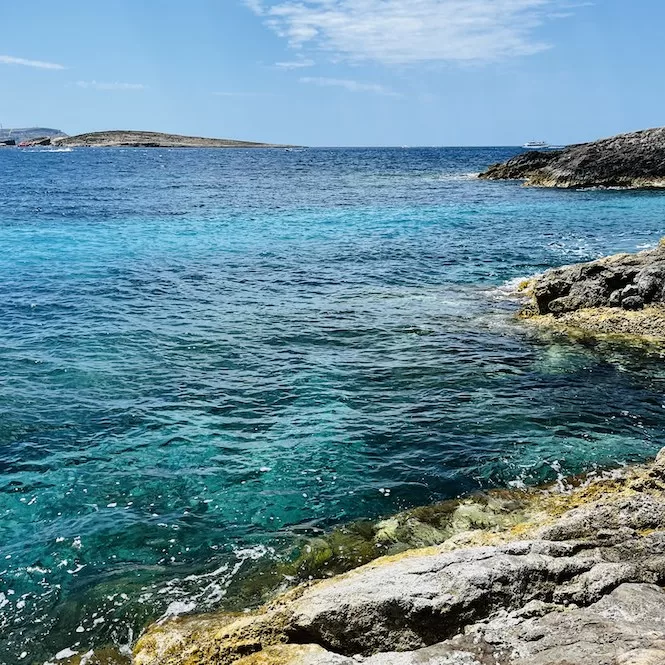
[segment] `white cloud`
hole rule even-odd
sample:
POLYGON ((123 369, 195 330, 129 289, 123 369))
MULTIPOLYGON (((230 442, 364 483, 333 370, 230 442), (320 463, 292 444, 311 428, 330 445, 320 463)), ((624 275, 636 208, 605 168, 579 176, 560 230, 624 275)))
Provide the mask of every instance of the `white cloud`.
POLYGON ((145 89, 145 85, 138 83, 112 82, 84 81, 80 80, 76 82, 76 86, 86 89, 91 89, 109 91, 140 91, 145 89))
POLYGON ((4 55, 0 55, 0 64, 17 65, 42 69, 57 70, 62 70, 66 68, 62 65, 55 63, 33 60, 4 55))
POLYGON ((323 87, 340 87, 352 92, 366 92, 394 97, 402 97, 399 93, 393 91, 379 84, 371 83, 364 83, 352 80, 321 77, 303 77, 299 79, 301 83, 311 84, 323 87))
POLYGON ((276 67, 289 70, 305 68, 311 67, 316 64, 314 60, 308 59, 297 59, 299 60, 290 61, 276 62, 275 65, 276 67))
POLYGON ((497 61, 509 57, 531 55, 550 47, 535 36, 535 30, 562 8, 566 11, 572 5, 564 0, 245 0, 246 5, 264 20, 267 25, 297 49, 307 45, 326 50, 353 61, 371 60, 386 64, 406 64, 443 61, 468 63, 497 61))
POLYGON ((212 94, 215 96, 232 98, 237 97, 257 97, 270 96, 270 93, 254 92, 213 92, 212 94))

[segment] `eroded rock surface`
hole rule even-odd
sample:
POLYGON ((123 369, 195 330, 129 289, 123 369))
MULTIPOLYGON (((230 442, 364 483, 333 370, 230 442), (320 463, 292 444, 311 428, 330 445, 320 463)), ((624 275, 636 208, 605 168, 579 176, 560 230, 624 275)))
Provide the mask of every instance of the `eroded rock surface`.
POLYGON ((140 640, 135 651, 135 665, 262 665, 284 663, 303 665, 547 665, 648 665, 665 662, 665 494, 665 449, 651 466, 629 469, 590 481, 567 494, 542 493, 530 520, 498 533, 492 533, 485 546, 455 549, 444 545, 384 558, 336 578, 295 588, 257 612, 236 617, 225 615, 181 618, 153 626, 140 640))
POLYGON ((519 155, 502 164, 493 165, 479 177, 490 180, 519 179, 530 185, 569 188, 602 187, 643 188, 665 188, 665 127, 624 134, 590 143, 571 146, 562 150, 531 152, 519 155))
POLYGON ((535 278, 529 287, 538 314, 559 313, 594 307, 619 307, 630 310, 640 309, 647 304, 663 304, 665 300, 665 246, 659 244, 657 248, 633 254, 619 254, 595 261, 552 269, 535 278))
POLYGON ((619 254, 595 261, 552 269, 528 281, 522 290, 530 297, 530 304, 524 309, 523 314, 555 317, 560 323, 600 333, 618 333, 643 336, 658 339, 665 339, 665 245, 662 241, 656 248, 634 254, 619 254))

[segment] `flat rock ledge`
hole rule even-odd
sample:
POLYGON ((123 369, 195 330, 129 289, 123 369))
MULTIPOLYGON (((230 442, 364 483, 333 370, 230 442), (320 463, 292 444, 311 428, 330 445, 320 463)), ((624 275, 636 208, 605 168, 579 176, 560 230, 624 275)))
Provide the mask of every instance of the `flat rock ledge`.
POLYGON ((665 341, 665 241, 661 240, 656 248, 633 254, 619 254, 595 261, 556 268, 525 281, 520 287, 521 293, 529 300, 520 315, 536 324, 547 327, 581 331, 596 334, 619 335, 656 342, 665 341))
POLYGON ((493 165, 478 177, 488 180, 524 180, 527 185, 547 187, 574 188, 602 187, 609 188, 665 188, 665 127, 624 134, 590 143, 574 145, 561 150, 531 151, 517 156, 503 163, 493 165))
POLYGON ((665 448, 653 463, 595 476, 565 491, 532 490, 533 509, 525 521, 502 530, 470 530, 441 545, 383 558, 345 574, 323 581, 302 585, 276 598, 258 611, 240 615, 214 614, 166 620, 150 627, 135 645, 134 665, 554 665, 661 665, 665 658, 665 448))

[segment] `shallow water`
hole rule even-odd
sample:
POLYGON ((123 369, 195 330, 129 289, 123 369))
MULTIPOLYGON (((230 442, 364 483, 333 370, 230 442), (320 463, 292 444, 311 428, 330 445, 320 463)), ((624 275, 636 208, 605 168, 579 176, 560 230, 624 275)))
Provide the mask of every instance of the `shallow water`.
POLYGON ((544 337, 513 322, 503 283, 555 265, 653 245, 665 232, 661 193, 550 191, 476 180, 471 174, 518 151, 510 148, 268 151, 146 150, 0 151, 0 664, 43 662, 64 649, 80 651, 102 644, 128 645, 145 622, 162 614, 238 604, 237 584, 261 562, 287 556, 301 537, 361 517, 374 517, 488 486, 539 482, 559 475, 645 458, 663 444, 663 370, 661 359, 610 346, 593 347, 544 337))

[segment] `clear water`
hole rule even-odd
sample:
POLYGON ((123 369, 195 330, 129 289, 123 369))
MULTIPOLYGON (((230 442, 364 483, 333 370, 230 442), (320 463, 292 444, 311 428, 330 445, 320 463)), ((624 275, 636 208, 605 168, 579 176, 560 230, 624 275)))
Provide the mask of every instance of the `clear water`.
POLYGON ((250 574, 255 561, 284 557, 301 536, 361 517, 374 517, 488 486, 540 481, 567 473, 644 458, 663 444, 663 365, 657 357, 539 337, 510 319, 516 305, 504 298, 501 284, 551 266, 650 245, 665 233, 661 193, 551 191, 480 181, 469 175, 518 151, 512 148, 461 149, 257 151, 149 150, 0 151, 0 664, 41 663, 66 647, 79 652, 99 644, 129 645, 143 623, 164 613, 233 605, 234 580, 250 574))

